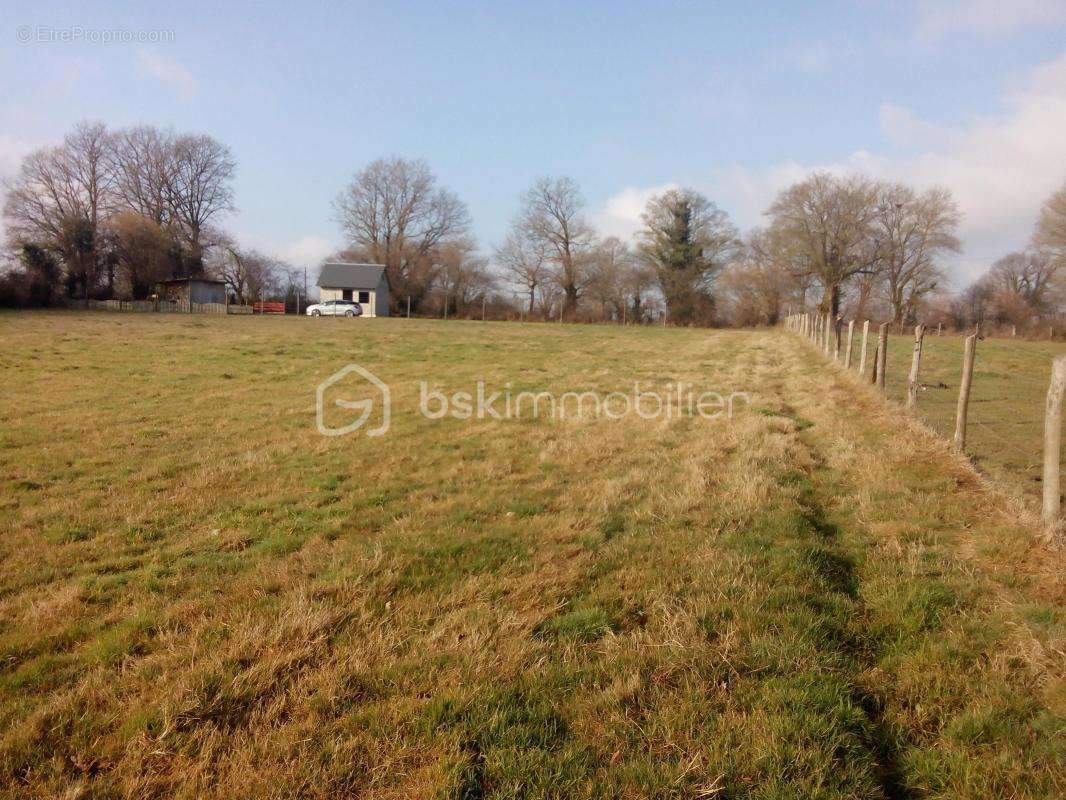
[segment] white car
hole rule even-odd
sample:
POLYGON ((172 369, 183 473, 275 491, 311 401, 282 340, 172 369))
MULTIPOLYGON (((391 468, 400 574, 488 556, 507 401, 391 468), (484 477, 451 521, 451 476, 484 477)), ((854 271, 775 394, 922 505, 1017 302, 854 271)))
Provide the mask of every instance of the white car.
POLYGON ((330 300, 308 306, 306 310, 306 314, 312 316, 336 316, 357 317, 362 315, 363 310, 360 304, 356 302, 347 300, 330 300))

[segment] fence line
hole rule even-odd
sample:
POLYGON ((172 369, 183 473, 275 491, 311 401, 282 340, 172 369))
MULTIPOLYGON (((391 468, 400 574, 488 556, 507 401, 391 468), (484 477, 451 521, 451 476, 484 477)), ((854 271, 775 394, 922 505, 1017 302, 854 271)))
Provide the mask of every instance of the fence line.
MULTIPOLYGON (((1028 472, 1042 461, 1042 518, 1051 533, 1062 531, 1061 461, 1063 403, 1066 396, 1066 354, 1052 359, 1049 382, 1019 374, 1009 366, 1023 361, 1028 367, 1038 365, 1046 355, 1012 342, 995 342, 996 347, 1008 351, 1008 365, 977 376, 979 334, 975 332, 965 337, 959 369, 945 378, 953 382, 958 375, 958 391, 955 397, 925 393, 930 389, 952 389, 945 380, 923 383, 926 366, 923 362, 923 345, 928 334, 924 325, 915 326, 908 369, 890 382, 897 392, 903 379, 904 407, 910 414, 932 411, 945 418, 933 426, 961 453, 967 452, 968 429, 975 428, 995 440, 992 459, 1014 458, 1019 464, 1006 463, 1010 470, 1028 472), (1043 413, 1028 414, 1017 405, 1030 397, 1036 413, 1037 392, 1046 392, 1043 413), (970 419, 974 407, 1005 418, 993 420, 970 419), (1019 382, 1018 386, 998 384, 1006 380, 1019 382), (990 397, 983 396, 987 389, 997 390, 990 397), (1031 438, 1034 447, 1026 448, 1031 438)), ((879 324, 872 368, 868 365, 867 352, 871 321, 862 319, 861 349, 856 368, 853 352, 857 320, 846 321, 847 337, 843 337, 845 319, 825 314, 799 313, 786 316, 783 327, 810 342, 827 360, 861 376, 887 393, 888 377, 889 324, 879 324)), ((931 370, 944 369, 943 358, 931 370)), ((939 337, 943 329, 938 325, 935 336, 939 337)), ((900 352, 895 362, 904 357, 900 352)))
POLYGON ((250 306, 223 303, 191 303, 186 300, 129 301, 121 300, 81 300, 71 302, 71 307, 76 309, 106 311, 145 313, 166 313, 237 314, 250 314, 254 309, 250 306))

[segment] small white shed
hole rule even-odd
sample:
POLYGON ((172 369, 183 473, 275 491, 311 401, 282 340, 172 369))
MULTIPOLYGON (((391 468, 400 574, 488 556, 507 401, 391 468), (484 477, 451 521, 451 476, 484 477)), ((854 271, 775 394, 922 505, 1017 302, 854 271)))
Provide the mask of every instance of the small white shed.
POLYGON ((389 316, 389 294, 390 290, 386 269, 383 265, 343 262, 325 262, 322 267, 317 284, 320 290, 320 300, 349 300, 357 302, 362 306, 364 317, 389 316))

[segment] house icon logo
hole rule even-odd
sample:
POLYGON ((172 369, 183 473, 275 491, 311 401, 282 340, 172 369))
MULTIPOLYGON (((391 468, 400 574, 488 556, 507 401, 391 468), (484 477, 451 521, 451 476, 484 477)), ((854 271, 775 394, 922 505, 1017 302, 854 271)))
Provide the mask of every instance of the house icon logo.
POLYGON ((374 412, 375 406, 380 401, 381 411, 381 423, 375 427, 366 429, 366 435, 370 437, 380 436, 388 432, 391 422, 391 393, 388 385, 364 367, 354 363, 346 366, 331 375, 319 384, 316 390, 316 428, 321 435, 334 437, 346 435, 363 427, 374 412), (360 412, 355 419, 345 424, 337 425, 327 421, 327 411, 335 407, 360 412), (336 395, 332 404, 327 404, 327 394, 334 395, 333 386, 338 395, 342 390, 352 392, 361 387, 364 394, 369 387, 371 396, 360 399, 345 399, 336 395), (349 379, 349 375, 356 375, 361 380, 349 379))

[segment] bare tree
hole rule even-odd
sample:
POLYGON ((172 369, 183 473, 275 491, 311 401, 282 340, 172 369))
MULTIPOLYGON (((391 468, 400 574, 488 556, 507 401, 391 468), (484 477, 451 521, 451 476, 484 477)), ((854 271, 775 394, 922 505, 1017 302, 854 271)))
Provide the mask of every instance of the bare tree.
POLYGON ((878 185, 877 209, 872 225, 879 261, 878 268, 896 324, 912 321, 918 303, 922 297, 937 288, 943 275, 936 258, 947 252, 959 252, 960 244, 955 232, 962 217, 951 194, 947 189, 933 188, 919 195, 909 187, 897 183, 878 185))
POLYGON ((188 134, 179 136, 173 141, 170 167, 163 174, 167 207, 173 221, 180 226, 189 251, 192 272, 202 268, 205 232, 209 224, 222 213, 233 210, 233 194, 232 183, 236 166, 228 147, 209 136, 188 134))
POLYGON ((566 300, 566 295, 558 283, 551 281, 542 286, 537 295, 537 312, 540 317, 546 320, 557 320, 566 300))
POLYGON ((87 220, 94 232, 111 205, 113 180, 107 164, 108 135, 102 123, 80 123, 59 146, 40 149, 24 159, 19 176, 7 189, 4 213, 12 235, 19 240, 53 243, 57 240, 63 220, 81 217, 87 220))
POLYGON ((232 208, 234 162, 227 148, 210 137, 194 135, 175 136, 150 127, 137 127, 110 134, 101 123, 81 123, 57 146, 38 150, 24 159, 19 176, 6 188, 4 206, 10 247, 16 251, 31 246, 47 249, 63 263, 68 294, 85 296, 102 289, 112 296, 117 278, 125 282, 128 291, 140 297, 160 272, 186 276, 203 270, 203 254, 215 234, 213 224, 223 212, 232 208))
POLYGON ((679 323, 709 322, 713 319, 714 307, 712 284, 714 277, 736 252, 739 243, 737 230, 729 220, 728 215, 702 195, 690 189, 671 189, 650 200, 643 215, 644 228, 640 235, 639 253, 644 261, 655 270, 671 318, 679 323))
POLYGON ((566 177, 553 179, 545 177, 536 180, 531 188, 523 195, 521 209, 514 226, 537 247, 546 252, 550 263, 554 265, 554 280, 564 294, 564 316, 572 318, 576 313, 581 296, 588 283, 589 254, 595 240, 594 233, 584 216, 584 200, 575 181, 566 177))
POLYGON ((768 210, 772 226, 779 235, 791 241, 794 261, 792 267, 795 273, 816 278, 824 287, 823 308, 835 315, 839 314, 842 288, 855 275, 875 270, 878 264, 873 229, 877 208, 877 186, 868 179, 858 176, 839 178, 827 173, 818 172, 780 193, 768 210))
POLYGON ((638 324, 644 322, 652 305, 652 301, 658 286, 658 282, 655 270, 643 263, 638 259, 634 259, 634 263, 628 270, 623 283, 626 291, 626 312, 623 319, 638 324))
POLYGON ((14 249, 30 242, 57 251, 63 219, 85 215, 85 203, 76 187, 70 184, 61 165, 64 155, 60 146, 36 150, 23 159, 19 174, 6 188, 4 210, 10 244, 14 249))
POLYGON ((477 253, 474 243, 469 238, 447 243, 441 247, 438 255, 440 266, 437 278, 442 310, 447 305, 448 313, 458 316, 468 316, 475 310, 474 306, 485 300, 495 284, 495 279, 488 269, 488 261, 477 253))
POLYGON ((393 290, 392 296, 397 305, 409 296, 416 309, 432 285, 438 266, 436 258, 438 248, 465 235, 469 226, 469 216, 465 205, 451 192, 437 185, 437 181, 426 162, 399 158, 377 159, 358 173, 334 201, 336 218, 348 237, 351 247, 366 260, 386 267, 393 290))
POLYGON ((168 250, 172 243, 166 231, 154 220, 131 211, 123 211, 109 218, 105 226, 110 247, 125 289, 134 300, 147 298, 156 284, 167 277, 169 263, 168 250))
POLYGON ((495 252, 495 260, 501 267, 506 280, 528 296, 528 315, 534 315, 536 293, 548 279, 548 259, 546 250, 541 243, 530 239, 520 228, 510 231, 504 242, 495 252))
POLYGON ((139 126, 115 132, 112 136, 109 151, 109 159, 115 182, 115 191, 119 204, 162 226, 170 221, 170 208, 168 204, 168 187, 175 185, 175 138, 171 135, 151 126, 139 126))
POLYGON ((750 233, 739 258, 725 268, 719 282, 729 304, 732 323, 741 325, 776 324, 780 318, 786 305, 802 308, 807 290, 805 275, 798 279, 790 270, 787 254, 783 249, 784 244, 770 230, 756 229, 750 233))
POLYGON ((848 286, 844 287, 842 297, 842 308, 845 304, 848 309, 847 314, 856 319, 869 319, 886 317, 890 312, 883 302, 884 298, 883 283, 882 276, 875 270, 861 272, 855 275, 848 286))
POLYGON ((28 244, 35 244, 58 253, 67 267, 67 281, 71 291, 80 286, 82 296, 88 297, 103 271, 99 249, 100 224, 113 204, 113 181, 107 160, 108 135, 102 123, 80 123, 61 145, 36 151, 24 159, 18 176, 7 189, 4 210, 11 245, 16 249, 28 244))
POLYGON ((1033 316, 1044 316, 1054 311, 1061 303, 1063 294, 1062 277, 1062 268, 1047 251, 1032 250, 1008 254, 994 263, 987 276, 992 289, 998 317, 1016 324, 1022 324, 1033 316))
POLYGON ((973 324, 983 323, 989 316, 995 291, 990 278, 987 274, 966 288, 961 295, 961 300, 964 307, 968 321, 973 324))
POLYGON ((592 252, 589 286, 588 291, 614 320, 619 321, 625 316, 632 283, 632 272, 637 263, 634 254, 628 245, 616 237, 609 237, 597 243, 592 252))
POLYGON ((1033 243, 1038 247, 1047 250, 1059 265, 1066 265, 1066 185, 1050 197, 1042 208, 1033 243))
POLYGON ((213 238, 210 259, 208 265, 211 271, 227 284, 239 304, 244 305, 285 293, 282 285, 289 277, 290 268, 281 261, 255 250, 240 247, 228 236, 218 235, 213 238))

